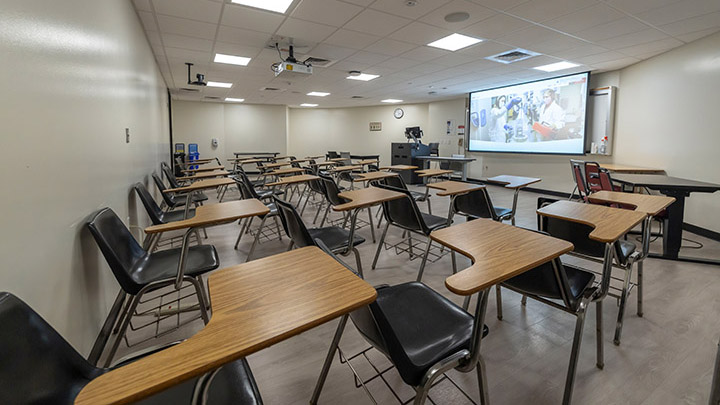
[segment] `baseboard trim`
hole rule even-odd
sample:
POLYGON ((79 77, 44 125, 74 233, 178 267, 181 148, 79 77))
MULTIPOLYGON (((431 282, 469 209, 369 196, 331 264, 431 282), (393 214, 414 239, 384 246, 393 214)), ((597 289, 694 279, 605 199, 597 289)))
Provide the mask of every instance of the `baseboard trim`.
MULTIPOLYGON (((718 232, 687 223, 683 221, 683 230, 687 231, 700 236, 716 241, 720 241, 720 232, 718 232)), ((541 189, 539 188, 528 187, 521 189, 524 191, 560 197, 566 199, 570 197, 569 193, 541 189)), ((468 181, 480 184, 493 185, 493 186, 502 187, 496 184, 481 180, 469 178, 468 181)))

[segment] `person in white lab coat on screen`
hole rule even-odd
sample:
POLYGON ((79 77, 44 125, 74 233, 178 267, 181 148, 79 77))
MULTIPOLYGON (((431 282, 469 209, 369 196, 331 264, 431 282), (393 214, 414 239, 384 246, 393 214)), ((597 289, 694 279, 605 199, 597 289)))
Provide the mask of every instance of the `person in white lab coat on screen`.
POLYGON ((490 135, 490 140, 493 142, 499 142, 506 143, 506 131, 505 127, 507 123, 507 112, 515 105, 523 100, 519 97, 515 97, 508 103, 506 103, 507 99, 504 95, 496 98, 496 102, 490 112, 490 127, 489 131, 490 135))
POLYGON ((555 102, 556 96, 555 90, 547 89, 543 93, 543 103, 540 109, 539 116, 539 122, 543 127, 540 132, 545 140, 552 139, 554 134, 559 130, 565 126, 565 111, 555 102))

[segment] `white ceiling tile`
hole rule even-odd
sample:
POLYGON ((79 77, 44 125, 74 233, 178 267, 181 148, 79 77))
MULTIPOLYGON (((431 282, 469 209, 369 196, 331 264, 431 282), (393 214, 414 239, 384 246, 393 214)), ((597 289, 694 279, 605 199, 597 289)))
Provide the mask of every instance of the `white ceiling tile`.
POLYGON ((603 53, 609 51, 609 49, 594 45, 586 44, 577 47, 576 48, 553 52, 551 55, 557 57, 567 60, 571 61, 574 59, 595 54, 603 53))
POLYGON ((407 67, 407 71, 415 72, 423 74, 438 73, 448 70, 446 66, 439 64, 430 63, 424 62, 426 63, 420 63, 416 61, 413 65, 407 67))
POLYGON ((260 53, 263 48, 255 47, 247 45, 236 44, 216 41, 214 45, 214 52, 217 53, 254 58, 260 53))
POLYGON ((453 33, 452 31, 436 27, 426 24, 418 22, 414 22, 395 32, 389 36, 390 38, 402 41, 413 43, 419 45, 426 45, 453 33))
POLYGON ((720 11, 720 1, 696 0, 685 0, 650 10, 636 15, 640 19, 656 26, 668 24, 673 22, 706 14, 720 11))
POLYGON ((658 30, 650 28, 645 30, 615 37, 600 41, 596 41, 598 45, 611 49, 618 49, 668 38, 670 37, 658 30))
POLYGON ((677 36, 676 38, 681 40, 685 42, 691 42, 701 38, 705 37, 714 33, 718 31, 718 29, 714 28, 710 29, 709 29, 696 32, 692 33, 685 34, 677 36))
POLYGON ((346 48, 322 43, 318 45, 311 50, 308 54, 315 57, 327 59, 332 60, 339 60, 344 59, 358 51, 354 49, 346 48))
POLYGON ((532 0, 507 10, 509 14, 536 22, 543 22, 564 15, 568 14, 581 9, 598 3, 598 0, 532 0))
POLYGON ((350 61, 346 59, 346 60, 338 62, 332 65, 331 68, 338 71, 342 72, 347 77, 349 71, 355 70, 362 71, 368 68, 373 65, 367 63, 350 61))
POLYGON ((221 24, 238 28, 263 32, 268 33, 274 33, 284 20, 286 16, 270 12, 229 4, 224 8, 221 24))
POLYGON ((345 24, 344 28, 380 36, 386 36, 399 28, 404 26, 411 22, 411 20, 404 18, 370 9, 366 9, 361 13, 345 24))
POLYGON ((602 0, 607 4, 620 10, 630 14, 638 14, 653 9, 665 6, 669 4, 677 2, 679 0, 634 0, 630 1, 626 0, 602 0))
POLYGON ((714 12, 691 18, 660 26, 659 28, 663 31, 673 36, 676 36, 711 29, 720 30, 720 12, 714 12))
POLYGON ((341 2, 334 0, 303 0, 295 9, 292 14, 292 17, 333 26, 339 27, 343 25, 364 9, 361 7, 341 2))
POLYGON ((649 28, 649 26, 631 17, 623 17, 623 18, 579 31, 575 35, 581 38, 592 42, 596 42, 615 37, 641 31, 649 28))
POLYGON ((527 2, 529 0, 470 0, 473 2, 483 6, 497 10, 501 10, 504 11, 512 8, 520 4, 527 2))
POLYGON ((533 46, 544 41, 556 39, 562 35, 552 30, 536 25, 532 25, 528 27, 508 34, 495 39, 498 42, 513 47, 518 47, 534 51, 533 46))
POLYGON ((185 19, 162 15, 158 15, 157 17, 161 33, 167 33, 209 39, 214 39, 217 25, 208 23, 185 19))
POLYGON ((413 19, 416 19, 438 8, 452 0, 425 0, 419 1, 412 7, 407 6, 404 1, 390 0, 376 0, 370 7, 370 8, 400 16, 413 19))
POLYGON ((164 33, 162 36, 163 43, 166 47, 170 47, 186 49, 207 52, 211 52, 214 42, 211 40, 190 37, 172 34, 164 33))
POLYGON ((332 34, 337 29, 334 27, 291 18, 287 18, 277 31, 277 34, 293 38, 304 41, 321 42, 332 34))
POLYGON ((340 29, 323 42, 334 45, 357 49, 362 49, 378 41, 380 37, 372 35, 344 29, 340 29))
POLYGON ((389 59, 393 55, 386 55, 378 53, 371 52, 365 51, 360 51, 347 58, 348 61, 365 63, 370 65, 374 65, 382 62, 389 59))
POLYGON ((598 63, 605 62, 627 58, 628 55, 615 51, 609 51, 607 52, 601 53, 578 58, 574 61, 577 63, 580 63, 588 65, 595 65, 598 63))
MULTIPOLYGON (((197 51, 179 48, 169 47, 165 46, 165 52, 168 58, 173 59, 182 59, 187 62, 198 64, 207 64, 211 58, 211 53, 208 51, 205 52, 201 51, 197 51)), ((177 68, 177 65, 172 67, 177 68)))
POLYGON ((494 41, 483 41, 483 42, 472 47, 454 53, 457 54, 466 55, 475 58, 483 58, 501 53, 507 51, 511 50, 512 48, 504 44, 499 43, 494 41))
POLYGON ((220 12, 222 7, 222 3, 204 0, 153 0, 154 9, 157 14, 167 15, 194 20, 212 23, 217 23, 220 16, 220 12))
POLYGON ((566 33, 575 33, 599 25, 611 22, 619 19, 625 17, 623 13, 613 8, 601 3, 574 12, 545 22, 542 24, 566 33))
POLYGON ((365 6, 369 6, 375 0, 343 0, 346 2, 354 4, 365 7, 365 6))
POLYGON ((485 20, 498 13, 490 9, 465 0, 453 0, 453 1, 441 7, 419 19, 419 21, 456 32, 461 29, 476 23, 480 21, 485 20), (445 21, 444 17, 449 14, 455 12, 467 12, 470 16, 466 21, 452 23, 445 21))
POLYGON ((146 31, 147 38, 149 43, 154 46, 162 46, 162 43, 160 33, 155 31, 146 31))
POLYGON ((391 39, 383 39, 365 48, 365 50, 370 52, 393 56, 399 55, 404 53, 416 47, 416 45, 409 43, 395 40, 391 39))
POLYGON ((159 31, 159 28, 156 23, 154 14, 149 12, 139 11, 138 15, 145 30, 146 31, 159 31))
POLYGON ((478 56, 470 53, 464 53, 454 52, 452 53, 437 59, 433 60, 433 63, 441 64, 448 67, 453 67, 466 64, 466 63, 474 61, 478 59, 478 56))
POLYGON ((683 44, 683 42, 674 38, 667 38, 662 40, 645 43, 618 49, 618 51, 632 57, 635 57, 639 55, 657 52, 657 53, 661 53, 681 45, 683 44))
POLYGON ((424 46, 419 46, 401 55, 403 57, 419 61, 428 61, 444 56, 448 55, 452 52, 432 47, 424 46))
POLYGON ((629 66, 640 61, 639 59, 629 57, 612 61, 604 62, 593 64, 593 68, 594 67, 601 70, 615 70, 629 66))
POLYGON ((133 4, 136 10, 140 11, 144 11, 153 12, 152 7, 150 3, 150 0, 133 0, 133 4))
POLYGON ((545 39, 544 41, 537 43, 533 45, 533 50, 545 54, 551 54, 555 52, 567 51, 587 44, 586 42, 574 38, 563 34, 556 34, 554 37, 545 39))
POLYGON ((526 21, 510 16, 503 14, 496 14, 490 18, 461 29, 459 32, 468 35, 488 39, 494 39, 512 32, 531 26, 532 24, 526 21))
POLYGON ((266 42, 270 39, 270 35, 266 33, 220 25, 218 33, 217 40, 223 42, 250 46, 260 48, 265 46, 266 42))

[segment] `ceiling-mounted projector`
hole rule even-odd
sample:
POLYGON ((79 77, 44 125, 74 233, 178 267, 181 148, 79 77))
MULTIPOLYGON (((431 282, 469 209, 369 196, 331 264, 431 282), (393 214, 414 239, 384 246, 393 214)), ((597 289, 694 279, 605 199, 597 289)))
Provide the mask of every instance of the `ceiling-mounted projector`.
POLYGON ((193 63, 184 63, 187 65, 188 73, 188 77, 187 84, 192 85, 202 86, 206 86, 207 84, 204 79, 204 74, 200 74, 200 73, 196 74, 196 76, 197 80, 193 82, 192 80, 191 82, 191 66, 193 66, 193 63))
MULTIPOLYGON (((281 75, 285 77, 312 74, 313 70, 311 65, 308 61, 298 62, 294 56, 294 48, 292 44, 289 47, 288 57, 280 62, 272 64, 271 67, 276 77, 281 75)), ((279 45, 277 42, 275 46, 282 60, 282 56, 280 53, 279 45)))

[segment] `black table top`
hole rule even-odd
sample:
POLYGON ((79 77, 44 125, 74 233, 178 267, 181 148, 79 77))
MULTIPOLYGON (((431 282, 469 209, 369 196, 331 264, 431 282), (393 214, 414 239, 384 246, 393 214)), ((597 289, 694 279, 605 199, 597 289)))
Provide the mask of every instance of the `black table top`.
POLYGON ((711 193, 720 190, 720 184, 716 184, 680 178, 657 174, 612 174, 613 181, 636 187, 645 187, 657 190, 678 190, 692 192, 707 192, 711 193))

